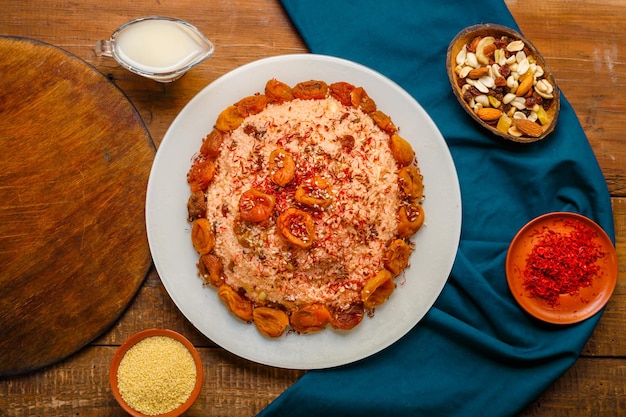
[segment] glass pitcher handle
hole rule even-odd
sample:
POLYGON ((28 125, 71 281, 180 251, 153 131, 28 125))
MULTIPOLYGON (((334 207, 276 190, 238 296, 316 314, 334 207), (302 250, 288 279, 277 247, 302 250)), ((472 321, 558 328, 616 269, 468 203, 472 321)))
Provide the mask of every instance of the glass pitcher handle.
POLYGON ((95 42, 95 52, 96 56, 101 56, 112 57, 112 42, 109 40, 100 40, 95 42))

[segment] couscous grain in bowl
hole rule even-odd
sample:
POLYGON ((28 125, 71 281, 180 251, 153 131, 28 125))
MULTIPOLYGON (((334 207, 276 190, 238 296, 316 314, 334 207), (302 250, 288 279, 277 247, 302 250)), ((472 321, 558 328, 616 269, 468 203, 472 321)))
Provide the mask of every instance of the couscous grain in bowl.
POLYGON ((185 337, 171 330, 157 329, 150 329, 135 334, 122 344, 113 357, 110 369, 110 383, 114 396, 121 407, 131 415, 139 417, 148 416, 172 417, 178 416, 188 410, 197 398, 202 387, 203 375, 201 359, 193 346, 185 337))

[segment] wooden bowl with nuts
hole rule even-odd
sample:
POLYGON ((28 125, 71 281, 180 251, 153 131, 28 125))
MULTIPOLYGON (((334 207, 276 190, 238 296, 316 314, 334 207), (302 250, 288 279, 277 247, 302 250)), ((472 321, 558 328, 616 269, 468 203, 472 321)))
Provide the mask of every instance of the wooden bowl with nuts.
POLYGON ((496 24, 482 24, 466 28, 457 35, 450 44, 447 53, 447 70, 453 92, 462 106, 473 119, 497 136, 513 141, 527 143, 541 140, 554 130, 560 109, 560 93, 553 76, 542 57, 533 44, 515 30, 496 24))

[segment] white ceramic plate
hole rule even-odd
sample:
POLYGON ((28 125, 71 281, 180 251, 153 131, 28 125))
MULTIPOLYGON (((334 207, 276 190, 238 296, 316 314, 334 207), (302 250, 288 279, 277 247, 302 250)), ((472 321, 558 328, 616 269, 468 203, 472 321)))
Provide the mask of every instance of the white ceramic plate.
POLYGON ((146 214, 148 239, 155 265, 166 290, 187 319, 206 336, 225 349, 241 357, 266 365, 294 369, 314 369, 338 366, 367 357, 384 349, 402 337, 419 322, 435 302, 449 276, 459 243, 461 222, 461 204, 459 183, 450 153, 438 129, 423 108, 407 93, 396 84, 375 71, 349 61, 326 56, 307 54, 296 54, 263 59, 243 66, 217 79, 190 101, 173 122, 160 145, 152 168, 147 191, 146 214), (253 324, 244 323, 235 317, 218 298, 214 288, 203 287, 196 268, 197 256, 192 246, 186 204, 190 192, 185 178, 193 156, 199 150, 203 137, 211 130, 220 111, 245 96, 264 91, 265 82, 273 77, 292 85, 314 78, 328 82, 343 81, 363 87, 381 110, 390 115, 415 150, 424 179, 426 224, 413 238, 416 246, 404 278, 397 277, 398 287, 389 300, 376 310, 374 317, 365 317, 360 325, 348 332, 336 331, 330 328, 318 333, 303 335, 288 333, 277 339, 269 339, 262 336, 253 324))

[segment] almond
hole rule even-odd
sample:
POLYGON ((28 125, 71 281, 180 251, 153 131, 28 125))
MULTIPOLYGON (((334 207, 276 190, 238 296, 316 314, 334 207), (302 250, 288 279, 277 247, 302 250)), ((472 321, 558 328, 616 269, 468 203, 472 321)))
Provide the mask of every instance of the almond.
POLYGON ((532 121, 525 119, 516 119, 515 124, 518 130, 524 134, 531 137, 539 137, 543 132, 543 128, 538 124, 532 121))
POLYGON ((492 122, 498 120, 502 114, 501 110, 489 107, 483 107, 476 112, 477 116, 482 120, 488 122, 492 122))
POLYGON ((481 41, 482 37, 480 36, 476 36, 471 42, 469 45, 469 50, 475 52, 479 42, 481 41))
POLYGON ((488 67, 480 67, 478 68, 473 69, 468 73, 467 77, 474 80, 478 79, 484 76, 489 74, 489 70, 490 71, 488 67))
POLYGON ((533 85, 534 79, 533 75, 528 75, 521 80, 517 89, 515 93, 517 97, 521 97, 527 94, 528 93, 533 85))

